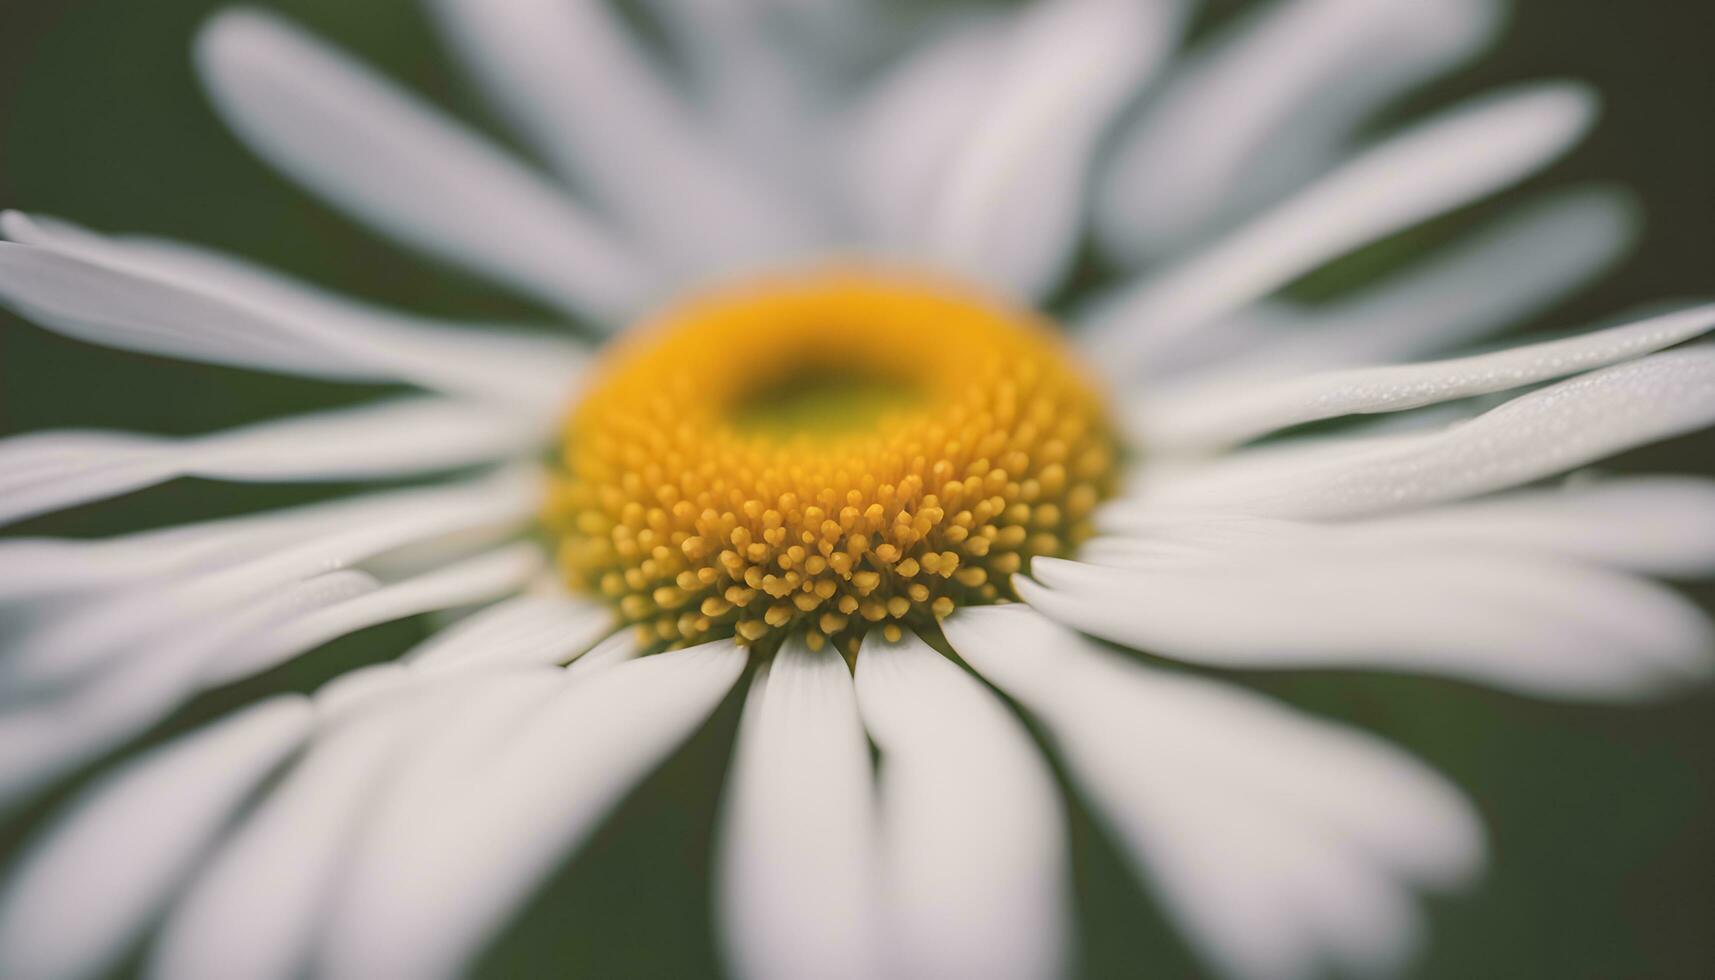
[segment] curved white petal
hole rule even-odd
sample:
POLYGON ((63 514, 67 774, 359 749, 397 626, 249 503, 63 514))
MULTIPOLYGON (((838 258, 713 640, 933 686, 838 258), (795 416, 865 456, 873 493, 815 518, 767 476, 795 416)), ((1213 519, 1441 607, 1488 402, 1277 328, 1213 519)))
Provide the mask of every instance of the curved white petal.
POLYGON ((317 610, 290 621, 258 638, 247 648, 212 664, 204 682, 213 685, 258 673, 330 641, 374 625, 422 613, 491 601, 517 592, 543 570, 546 561, 539 545, 533 542, 522 542, 463 560, 317 610))
MULTIPOLYGON (((537 473, 526 467, 450 484, 353 496, 320 503, 101 539, 13 538, 0 543, 0 600, 55 598, 144 587, 155 590, 203 575, 198 594, 228 598, 250 588, 345 565, 394 549, 446 536, 458 536, 516 527, 533 516, 541 498, 537 473)), ((138 624, 131 620, 123 626, 134 638, 138 624)))
MULTIPOLYGON (((830 162, 838 160, 828 137, 838 123, 829 118, 849 84, 837 54, 819 50, 810 34, 840 8, 851 7, 845 0, 836 0, 831 11, 794 10, 794 4, 758 3, 753 0, 645 0, 683 64, 685 79, 707 126, 749 173, 752 184, 768 188, 776 197, 794 201, 824 218, 835 216, 830 162)), ((875 10, 855 10, 851 31, 837 41, 856 40, 877 17, 875 10)))
POLYGON ((567 666, 565 670, 568 677, 578 678, 604 670, 636 658, 644 652, 644 645, 633 630, 620 630, 597 643, 567 666))
POLYGON ((1016 579, 1015 588, 1032 607, 1084 632, 1160 655, 1231 667, 1359 667, 1448 675, 1543 697, 1622 699, 1653 696, 1715 671, 1715 630, 1695 606, 1664 587, 1621 573, 1495 549, 1421 548, 1354 548, 1320 540, 1312 528, 1272 550, 1240 546, 1217 547, 1188 557, 1100 565, 1041 558, 1032 564, 1034 580, 1016 579))
POLYGON ((197 65, 217 109, 241 139, 278 169, 404 244, 469 267, 576 314, 614 325, 644 305, 655 287, 648 270, 597 221, 556 188, 471 131, 426 106, 391 83, 273 15, 242 8, 216 15, 197 38, 197 65))
POLYGON ((794 639, 757 675, 746 702, 720 822, 716 910, 724 952, 735 974, 756 980, 787 980, 808 976, 861 979, 881 975, 877 954, 874 778, 849 671, 843 658, 831 648, 815 653, 794 639))
POLYGON ((1526 491, 1346 525, 1354 536, 1377 547, 1506 547, 1590 561, 1646 574, 1707 577, 1715 574, 1715 483, 1701 478, 1664 476, 1620 478, 1537 491, 1526 491))
POLYGON ((1283 558, 1306 545, 1354 549, 1370 554, 1463 550, 1470 552, 1500 551, 1569 559, 1652 575, 1692 577, 1715 575, 1715 483, 1698 477, 1664 476, 1589 478, 1582 475, 1550 488, 1518 491, 1376 518, 1331 524, 1314 524, 1221 515, 1152 514, 1145 509, 1114 508, 1098 515, 1098 527, 1108 533, 1085 544, 1079 557, 1097 564, 1148 565, 1207 557, 1210 548, 1251 548, 1283 558))
MULTIPOLYGON (((0 667, 10 687, 48 686, 80 676, 143 641, 175 643, 175 631, 192 629, 231 606, 291 583, 359 563, 376 564, 379 556, 422 548, 448 538, 479 544, 528 520, 539 503, 539 485, 533 473, 503 472, 493 476, 445 486, 385 493, 280 515, 280 526, 251 523, 232 533, 221 527, 192 526, 180 560, 165 567, 144 565, 143 586, 92 597, 40 620, 34 629, 14 638, 0 667)), ((73 552, 65 561, 100 561, 103 553, 73 552)), ((150 543, 147 535, 132 545, 150 543)))
POLYGON ((529 711, 546 699, 558 685, 554 671, 535 671, 466 681, 431 691, 407 692, 338 717, 312 744, 305 757, 213 857, 172 910, 150 951, 147 973, 158 978, 219 977, 229 980, 289 980, 304 974, 325 907, 333 898, 364 822, 397 769, 400 753, 429 726, 442 724, 451 712, 479 703, 503 715, 529 711))
POLYGON ((0 717, 0 807, 12 802, 154 724, 202 687, 207 666, 219 657, 261 641, 270 631, 297 618, 351 600, 376 588, 372 578, 357 572, 337 572, 292 585, 208 617, 163 638, 142 641, 119 666, 101 673, 85 687, 59 697, 6 707, 0 717))
POLYGON ((887 643, 874 631, 865 641, 857 661, 856 688, 864 725, 881 752, 881 866, 887 876, 885 919, 888 976, 928 978, 955 977, 1030 978, 1062 976, 1068 968, 1070 898, 1066 830, 1057 787, 1042 755, 1020 722, 981 684, 909 632, 899 643, 887 643))
POLYGON ((454 325, 384 310, 327 292, 228 255, 177 242, 146 238, 103 236, 61 220, 6 211, 0 218, 0 229, 23 247, 0 246, 0 295, 19 312, 47 328, 88 342, 186 359, 315 377, 362 381, 401 381, 440 391, 505 400, 557 411, 581 372, 584 358, 576 344, 483 325, 454 325))
POLYGON ((174 741, 123 767, 86 790, 26 853, 0 895, 0 973, 12 978, 72 978, 100 976, 119 962, 250 791, 300 743, 310 729, 314 712, 302 696, 281 696, 174 741))
POLYGON ((96 539, 14 537, 0 542, 0 600, 54 598, 176 578, 190 570, 230 558, 240 559, 299 540, 339 521, 342 514, 354 508, 354 500, 331 502, 96 539))
POLYGON ((1591 282, 1628 252, 1641 225, 1633 199, 1617 190, 1586 188, 1547 195, 1370 287, 1334 302, 1305 306, 1284 301, 1268 301, 1210 323, 1161 349, 1145 368, 1157 387, 1193 390, 1246 380, 1284 377, 1302 371, 1410 359, 1455 349, 1526 319, 1591 282))
POLYGON ((242 482, 302 482, 381 479, 462 467, 531 454, 547 442, 552 423, 532 414, 490 405, 433 397, 409 397, 305 414, 192 437, 169 437, 90 430, 55 430, 0 439, 0 523, 104 499, 186 476, 242 482))
POLYGON ((444 629, 405 656, 416 670, 435 672, 473 667, 485 670, 503 666, 557 665, 578 656, 619 626, 610 607, 570 594, 522 595, 499 603, 444 629))
POLYGON ((1085 345, 1097 363, 1111 363, 1119 373, 1135 368, 1172 339, 1261 298, 1343 253, 1512 185, 1562 155, 1592 123, 1596 102, 1588 90, 1568 83, 1545 83, 1492 94, 1461 104, 1385 140, 1187 260, 1102 299, 1085 319, 1085 345))
POLYGON ((982 109, 1003 67, 1007 36, 1002 18, 971 17, 921 46, 888 71, 858 100, 844 126, 845 152, 839 157, 856 216, 883 248, 898 249, 921 248, 933 199, 948 181, 948 170, 982 119, 982 109))
POLYGON ((1446 401, 1513 389, 1629 360, 1687 341, 1715 328, 1715 304, 1687 308, 1572 337, 1515 347, 1497 352, 1428 363, 1355 368, 1261 383, 1247 382, 1176 397, 1146 397, 1129 406, 1134 428, 1147 445, 1159 451, 1210 450, 1236 445, 1275 430, 1350 414, 1397 412, 1446 401))
POLYGON ((926 244, 928 254, 957 270, 1026 297, 1042 296, 1064 276, 1081 230, 1091 158, 1107 127, 1169 49, 1181 14, 1177 2, 1140 3, 1135 0, 1047 0, 1022 12, 1012 28, 983 115, 950 164, 943 187, 930 205, 926 244))
POLYGON ((715 273, 737 263, 783 257, 802 250, 809 239, 804 213, 734 160, 672 88, 617 17, 609 0, 438 0, 433 4, 448 38, 517 127, 568 177, 590 183, 602 200, 662 252, 699 273, 715 273))
POLYGON ((1260 479, 1243 452, 1204 469, 1138 488, 1137 505, 1164 510, 1187 510, 1301 518, 1359 517, 1463 498, 1520 485, 1581 466, 1629 448, 1703 428, 1715 421, 1715 349, 1704 346, 1656 354, 1633 362, 1604 368, 1515 398, 1473 419, 1427 434, 1410 433, 1367 442, 1346 453, 1319 453, 1269 468, 1269 479, 1260 479))
POLYGON ((948 640, 969 663, 1041 719, 1072 773, 1202 956, 1227 975, 1260 980, 1317 975, 1336 963, 1365 974, 1396 970, 1421 941, 1422 924, 1405 886, 1462 884, 1482 865, 1482 829, 1461 794, 1410 757, 1365 734, 1304 716, 1237 688, 1153 669, 1097 647, 1025 607, 963 609, 943 623, 948 640))
POLYGON ((1362 120, 1406 90, 1435 76, 1491 38, 1500 19, 1496 0, 1446 0, 1434 4, 1404 0, 1279 0, 1225 33, 1173 77, 1153 105, 1115 150, 1097 199, 1096 228, 1107 248, 1127 262, 1158 256, 1260 207, 1281 191, 1327 167, 1362 120))
POLYGON ((330 978, 393 976, 421 978, 457 976, 509 913, 586 837, 610 806, 705 719, 740 675, 745 657, 732 643, 722 642, 627 662, 576 679, 540 707, 522 715, 513 713, 483 725, 463 725, 457 718, 417 746, 355 848, 345 884, 327 914, 328 927, 311 972, 330 978))

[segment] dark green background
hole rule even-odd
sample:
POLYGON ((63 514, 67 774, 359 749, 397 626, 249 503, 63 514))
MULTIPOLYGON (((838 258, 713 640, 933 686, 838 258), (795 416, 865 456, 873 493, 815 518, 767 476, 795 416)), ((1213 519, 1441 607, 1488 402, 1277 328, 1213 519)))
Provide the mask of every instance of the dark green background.
MULTIPOLYGON (((1570 707, 1537 703, 1448 682, 1330 673, 1247 679, 1304 706, 1381 732, 1438 766, 1473 795, 1492 826, 1494 871, 1472 896, 1434 903, 1435 944, 1419 970, 1422 977, 1715 977, 1715 696, 1706 690, 1645 708, 1570 707)), ((68 216, 102 229, 152 231, 230 248, 341 289, 442 315, 547 317, 472 280, 410 260, 270 174, 219 128, 194 85, 187 64, 187 40, 214 0, 0 0, 0 204, 68 216)), ((1568 75, 1596 82, 1608 104, 1598 135, 1534 186, 1602 179, 1635 187, 1650 221, 1642 247, 1619 272, 1533 326, 1571 325, 1655 299, 1715 293, 1715 9, 1703 0, 1523 0, 1501 47, 1478 67, 1410 100, 1401 113, 1508 80, 1568 75)), ((731 700, 712 724, 628 802, 490 958, 495 975, 553 972, 605 977, 703 975, 714 970, 707 925, 708 828, 736 714, 731 700)), ((63 340, 0 315, 0 433, 81 424, 181 434, 365 397, 373 392, 111 352, 63 340)), ((1196 976, 1184 949, 1081 812, 1074 819, 1084 961, 1091 976, 1196 976)), ((275 5, 481 125, 489 121, 455 76, 415 6, 403 0, 282 0, 275 5)), ((257 508, 337 491, 341 488, 263 488, 187 481, 27 524, 25 533, 94 534, 257 508)), ((194 706, 163 730, 173 730, 267 687, 309 685, 332 671, 398 651, 422 630, 408 621, 338 642, 291 668, 194 706)), ((1615 467, 1710 471, 1710 439, 1694 436, 1633 454, 1615 467)), ((0 848, 30 825, 40 806, 0 827, 0 848)), ((1437 235, 1426 231, 1392 244, 1409 252, 1437 235)), ((1211 3, 1204 28, 1240 5, 1211 3)))

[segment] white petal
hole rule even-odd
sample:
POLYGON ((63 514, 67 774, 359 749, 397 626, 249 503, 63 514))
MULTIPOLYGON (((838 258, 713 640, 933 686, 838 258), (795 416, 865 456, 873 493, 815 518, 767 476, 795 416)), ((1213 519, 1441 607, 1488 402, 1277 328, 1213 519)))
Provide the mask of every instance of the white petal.
POLYGON ((175 906, 151 951, 148 974, 160 978, 219 977, 231 980, 287 980, 304 974, 322 913, 332 898, 364 820, 394 773, 400 752, 429 725, 442 724, 455 703, 492 703, 498 712, 526 712, 542 702, 556 687, 553 673, 529 673, 481 679, 474 688, 462 680, 458 691, 440 689, 368 705, 317 738, 310 751, 218 853, 175 906))
POLYGON ((1111 363, 1120 372, 1136 367, 1169 341, 1209 321, 1238 310, 1343 253, 1512 185, 1562 155, 1589 126, 1594 116, 1594 98, 1587 90, 1571 84, 1540 84, 1469 101, 1387 139, 1188 260, 1103 299, 1086 319, 1086 341, 1096 363, 1111 363))
POLYGON ((1168 84, 1157 101, 1116 151, 1098 200, 1097 221, 1105 245, 1128 262, 1158 256, 1270 201, 1278 192, 1327 167, 1361 120, 1411 87, 1429 79, 1492 37, 1500 18, 1495 0, 1448 0, 1429 4, 1406 0, 1281 0, 1256 13, 1200 52, 1168 84))
POLYGON ((580 677, 606 669, 636 658, 643 653, 643 647, 634 631, 620 630, 595 645, 565 668, 568 677, 580 677))
POLYGON ((872 631, 857 660, 856 685, 864 725, 881 752, 882 865, 887 875, 888 976, 1033 978, 1063 976, 1067 968, 1070 899, 1066 831, 1057 787, 1043 757, 1021 723, 978 682, 909 632, 898 644, 888 644, 872 631))
POLYGON ((1115 508, 1099 514, 1098 527, 1107 534, 1086 543, 1078 557, 1097 564, 1158 565, 1165 561, 1206 559, 1210 548, 1245 547, 1284 556, 1309 544, 1379 554, 1463 550, 1470 552, 1500 551, 1571 559, 1650 575, 1693 577, 1715 575, 1715 483, 1696 477, 1631 477, 1592 479, 1582 473, 1555 487, 1514 492, 1378 518, 1331 524, 1313 524, 1216 515, 1153 514, 1144 509, 1115 508))
POLYGON ((389 82, 276 17, 253 10, 233 10, 215 16, 198 36, 197 61, 204 82, 224 119, 250 147, 283 172, 405 244, 492 276, 571 312, 602 320, 627 317, 645 303, 654 287, 640 263, 567 196, 474 133, 424 105, 389 82))
POLYGON ((234 650, 242 650, 284 622, 351 599, 376 587, 372 578, 357 572, 337 572, 292 585, 205 619, 168 636, 139 644, 119 666, 101 673, 86 687, 56 699, 36 701, 8 707, 0 722, 0 805, 8 804, 153 725, 198 690, 209 662, 234 650))
POLYGON ((1146 368, 1156 384, 1177 390, 1291 375, 1302 371, 1408 359, 1456 349, 1535 315, 1592 281, 1627 253, 1641 224, 1631 197, 1605 188, 1548 195, 1373 286, 1334 302, 1306 306, 1274 300, 1210 323, 1162 349, 1146 368))
POLYGON ((861 979, 880 975, 876 946, 874 779, 849 671, 843 658, 831 649, 815 653, 794 639, 757 675, 746 702, 720 822, 716 909, 726 957, 735 974, 754 980, 789 980, 806 976, 861 979))
POLYGON ((1272 549, 1277 556, 1302 548, 1306 542, 1375 554, 1430 551, 1505 552, 1571 559, 1651 575, 1690 577, 1715 576, 1715 484, 1701 478, 1669 476, 1591 479, 1582 474, 1557 487, 1514 492, 1378 518, 1333 524, 1301 524, 1265 519, 1154 514, 1138 509, 1116 509, 1099 515, 1100 528, 1113 534, 1094 539, 1081 548, 1080 557, 1098 564, 1149 565, 1171 560, 1207 557, 1207 548, 1272 549))
POLYGON ((21 313, 48 328, 88 342, 188 359, 316 377, 370 381, 401 381, 451 393, 502 399, 557 411, 580 373, 584 358, 576 346, 556 339, 478 325, 452 325, 388 311, 338 296, 224 254, 165 240, 103 236, 60 220, 6 212, 0 222, 8 237, 29 247, 0 246, 0 294, 21 313))
POLYGON ((308 733, 313 714, 304 698, 284 695, 159 748, 105 778, 83 793, 24 856, 0 897, 0 973, 12 978, 100 976, 119 962, 245 797, 308 733))
POLYGON ((1403 886, 1410 881, 1439 885, 1463 882, 1482 864, 1482 831, 1461 794, 1409 757, 1367 735, 1303 716, 1240 689, 1160 671, 1098 648, 1021 606, 962 610, 943 623, 950 642, 969 663, 1040 718, 1076 778, 1202 955, 1228 976, 1263 978, 1321 975, 1320 965, 1340 963, 1366 974, 1395 970, 1420 941, 1421 921, 1403 886))
POLYGON ((432 611, 491 601, 518 591, 544 568, 545 561, 540 546, 533 542, 521 542, 383 587, 293 620, 268 633, 244 649, 213 664, 205 682, 211 685, 258 673, 340 637, 377 624, 432 611))
POLYGON ((480 946, 569 850, 581 843, 612 804, 698 726, 721 700, 743 669, 744 654, 725 642, 635 660, 578 678, 539 709, 467 728, 451 717, 443 730, 419 744, 356 848, 346 884, 327 913, 328 932, 312 973, 330 978, 404 976, 423 978, 459 975, 480 946))
POLYGON ((1134 0, 1050 0, 1024 11, 1012 29, 999 74, 982 118, 953 161, 938 200, 932 201, 926 244, 930 254, 953 268, 1026 297, 1041 296, 1058 283, 1068 267, 1082 223, 1090 158, 1107 126, 1153 70, 1176 34, 1180 11, 1176 2, 1139 3, 1134 0))
POLYGON ((325 900, 339 860, 390 753, 403 733, 401 724, 351 724, 319 741, 215 856, 175 906, 150 952, 148 974, 157 977, 214 977, 288 980, 302 973, 319 903, 325 900))
MULTIPOLYGON (((1412 438, 1423 439, 1478 416, 1483 407, 1474 400, 1436 406, 1417 411, 1358 419, 1330 433, 1301 435, 1256 444, 1215 456, 1161 454, 1142 458, 1129 468, 1122 482, 1119 496, 1097 509, 1098 524, 1123 515, 1125 520, 1168 517, 1197 507, 1181 502, 1196 499, 1198 491, 1248 484, 1263 488, 1314 469, 1363 457, 1367 452, 1405 445, 1412 438)), ((1229 508, 1214 510, 1205 508, 1198 513, 1245 513, 1229 508)))
POLYGON ((1630 698, 1653 696, 1715 671, 1715 629, 1693 605, 1669 590, 1629 575, 1492 549, 1355 549, 1318 541, 1312 530, 1297 537, 1297 548, 1270 551, 1240 546, 1212 549, 1202 557, 1118 566, 1044 559, 1032 563, 1036 581, 1018 578, 1014 586, 1033 607, 1084 632, 1160 655, 1232 667, 1362 667, 1453 676, 1543 697, 1630 698))
POLYGON ((1131 407, 1135 429, 1148 446, 1165 451, 1217 449, 1241 443, 1274 430, 1350 414, 1404 411, 1435 403, 1513 389, 1625 361, 1684 342, 1715 328, 1715 304, 1679 310, 1569 338, 1525 345, 1502 351, 1430 363, 1346 369, 1264 383, 1246 383, 1174 398, 1144 398, 1131 407))
POLYGON ((1290 465, 1271 467, 1271 478, 1261 481, 1240 455, 1196 473, 1141 489, 1137 499, 1149 507, 1301 518, 1352 517, 1402 510, 1504 489, 1563 472, 1639 445, 1701 429, 1715 421, 1715 349, 1699 347, 1663 353, 1599 370, 1518 397, 1482 415, 1439 432, 1403 435, 1368 443, 1352 453, 1318 453, 1290 465))
POLYGON ((0 543, 0 600, 39 599, 69 593, 90 592, 179 577, 186 570, 234 556, 244 557, 298 540, 325 527, 353 505, 348 500, 97 539, 43 538, 14 537, 0 543))
POLYGON ((401 695, 429 686, 413 683, 418 680, 399 659, 370 664, 336 675, 317 688, 312 699, 320 717, 320 723, 324 731, 356 713, 354 709, 377 704, 388 704, 401 695))
POLYGON ((857 216, 884 248, 903 249, 921 246, 932 201, 948 179, 948 170, 982 119, 982 110, 1004 65, 1006 34, 999 18, 972 16, 916 50, 884 75, 858 102, 844 128, 847 150, 840 156, 857 216))
MULTIPOLYGON (((799 206, 821 210, 826 217, 833 193, 829 162, 838 159, 827 136, 839 123, 827 116, 850 83, 832 57, 816 49, 803 31, 814 28, 815 14, 748 0, 653 0, 647 4, 661 22, 661 29, 685 64, 683 84, 691 90, 708 128, 748 172, 752 184, 768 188, 778 199, 803 199, 799 206)), ((865 19, 875 19, 871 10, 856 17, 858 34, 865 19)))
POLYGON ((553 665, 573 659, 619 626, 611 609, 599 603, 567 594, 523 595, 497 604, 441 631, 406 656, 416 669, 432 672, 469 667, 488 669, 503 666, 553 665))
POLYGON ((679 97, 618 20, 608 0, 438 0, 434 5, 448 37, 511 120, 567 177, 588 182, 604 201, 661 250, 694 269, 712 273, 740 261, 787 256, 802 249, 807 238, 804 217, 737 163, 679 97))
POLYGON ((144 586, 156 589, 220 571, 218 580, 204 582, 200 592, 214 590, 229 598, 240 579, 247 588, 350 563, 384 551, 447 535, 467 535, 486 528, 505 529, 532 518, 540 501, 540 482, 534 470, 520 469, 453 484, 340 498, 327 502, 102 539, 15 538, 0 543, 0 599, 36 598, 144 586))
POLYGON ((1535 491, 1527 491, 1347 525, 1353 535, 1375 546, 1400 548, 1414 546, 1507 547, 1579 559, 1654 575, 1706 577, 1715 574, 1715 482, 1689 477, 1634 477, 1535 491))
POLYGON ((0 523, 111 497, 186 476, 245 482, 302 482, 381 479, 468 466, 532 453, 547 442, 550 428, 541 418, 495 406, 431 397, 401 398, 275 420, 194 437, 167 437, 98 431, 59 430, 0 439, 0 523))
MULTIPOLYGON (((71 604, 14 640, 1 666, 11 687, 52 685, 81 675, 145 640, 175 645, 175 631, 196 629, 203 620, 221 615, 226 608, 291 583, 363 561, 375 565, 377 556, 451 537, 477 540, 512 530, 530 518, 539 502, 540 487, 533 473, 503 472, 498 475, 451 485, 386 493, 282 515, 280 528, 254 523, 225 543, 214 538, 222 529, 196 529, 184 561, 156 571, 144 586, 71 604), (279 531, 294 532, 282 540, 279 531)), ((98 552, 78 559, 101 560, 98 552)))

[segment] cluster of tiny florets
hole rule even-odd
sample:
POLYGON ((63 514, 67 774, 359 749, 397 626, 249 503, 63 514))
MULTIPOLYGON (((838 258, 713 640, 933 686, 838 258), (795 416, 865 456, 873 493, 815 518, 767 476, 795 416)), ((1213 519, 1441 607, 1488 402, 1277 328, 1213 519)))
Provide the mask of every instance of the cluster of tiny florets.
POLYGON ((1092 509, 1112 490, 1113 446, 1101 403, 1044 326, 947 287, 845 272, 714 297, 668 316, 617 352, 568 421, 565 455, 546 516, 559 544, 559 564, 572 587, 604 596, 653 643, 677 647, 727 635, 752 644, 800 632, 816 649, 830 642, 850 653, 868 629, 923 626, 963 605, 1009 600, 1011 577, 1037 555, 1064 555, 1086 536, 1092 509), (738 421, 746 397, 795 371, 821 376, 837 371, 889 380, 912 395, 851 431, 792 432, 789 424, 759 431, 738 421))

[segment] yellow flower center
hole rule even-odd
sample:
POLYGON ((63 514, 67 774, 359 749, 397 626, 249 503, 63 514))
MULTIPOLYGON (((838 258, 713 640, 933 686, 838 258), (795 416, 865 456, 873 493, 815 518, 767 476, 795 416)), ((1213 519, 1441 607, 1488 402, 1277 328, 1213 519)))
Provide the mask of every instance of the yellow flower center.
POLYGON ((839 269, 757 282, 696 298, 639 327, 613 348, 566 424, 563 463, 547 508, 548 528, 559 537, 559 564, 572 587, 604 596, 654 644, 683 645, 731 635, 747 643, 769 642, 801 630, 814 648, 831 641, 850 653, 869 628, 924 627, 960 606, 1011 599, 1010 577, 1037 555, 1064 555, 1087 536, 1091 510, 1113 490, 1115 447, 1104 404, 1046 322, 946 282, 875 270, 839 269))

